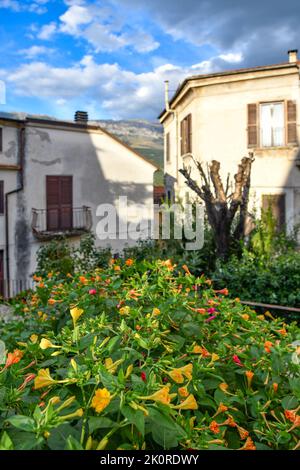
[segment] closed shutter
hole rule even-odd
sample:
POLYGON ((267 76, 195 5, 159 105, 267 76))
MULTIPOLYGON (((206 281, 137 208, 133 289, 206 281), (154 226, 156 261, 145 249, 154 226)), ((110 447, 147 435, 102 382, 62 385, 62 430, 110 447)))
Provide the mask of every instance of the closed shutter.
POLYGON ((277 229, 279 230, 283 228, 286 222, 286 205, 285 194, 280 194, 276 195, 262 195, 262 207, 264 211, 271 209, 273 216, 277 223, 277 229))
POLYGON ((0 214, 4 214, 4 181, 1 180, 0 183, 0 214))
POLYGON ((192 153, 192 116, 193 115, 189 114, 186 119, 187 119, 187 153, 192 153))
POLYGON ((59 176, 47 176, 46 179, 47 208, 47 230, 51 231, 59 229, 60 219, 60 183, 59 176))
POLYGON ((3 150, 3 130, 4 129, 0 128, 0 152, 4 151, 3 150))
POLYGON ((60 179, 60 218, 61 216, 60 225, 61 230, 68 230, 72 228, 72 202, 73 204, 72 197, 72 176, 61 176, 60 179))
POLYGON ((291 100, 287 101, 287 143, 290 144, 297 144, 298 139, 297 138, 297 117, 296 102, 291 100))
POLYGON ((257 147, 258 145, 258 135, 257 114, 257 104, 255 103, 253 104, 248 104, 248 147, 257 147))
POLYGON ((185 124, 185 120, 182 120, 180 124, 180 128, 181 146, 181 155, 184 155, 185 153, 185 143, 186 139, 185 134, 185 128, 186 128, 185 124))
POLYGON ((71 229, 73 224, 72 217, 72 176, 47 176, 46 179, 47 205, 47 230, 51 231, 60 230, 66 230, 71 229))
POLYGON ((167 133, 166 136, 166 161, 169 162, 170 160, 170 133, 167 133))

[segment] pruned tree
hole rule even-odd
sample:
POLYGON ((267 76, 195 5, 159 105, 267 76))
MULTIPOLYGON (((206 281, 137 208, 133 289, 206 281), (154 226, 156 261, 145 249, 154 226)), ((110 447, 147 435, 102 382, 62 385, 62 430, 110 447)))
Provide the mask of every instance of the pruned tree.
POLYGON ((208 220, 213 231, 216 247, 217 257, 225 259, 227 257, 233 241, 241 240, 245 237, 251 177, 251 170, 254 159, 253 154, 249 152, 249 156, 243 158, 238 166, 238 170, 234 178, 233 190, 230 193, 230 176, 228 174, 225 189, 220 174, 220 163, 214 159, 208 167, 207 173, 204 169, 202 163, 193 159, 195 165, 200 175, 200 183, 191 177, 191 169, 185 167, 179 171, 185 178, 187 186, 191 189, 204 201, 208 220), (237 222, 234 229, 233 228, 235 217, 238 216, 237 222))

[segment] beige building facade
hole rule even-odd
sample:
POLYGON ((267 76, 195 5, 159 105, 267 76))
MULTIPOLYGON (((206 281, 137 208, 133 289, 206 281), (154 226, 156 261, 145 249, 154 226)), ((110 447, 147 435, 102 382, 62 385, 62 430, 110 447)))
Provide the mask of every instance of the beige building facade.
MULTIPOLYGON (((271 203, 275 215, 281 224, 286 224, 287 230, 291 231, 300 221, 300 164, 299 145, 300 105, 299 71, 300 63, 297 58, 297 50, 289 51, 288 59, 285 63, 189 77, 179 87, 170 101, 166 100, 166 109, 160 114, 160 121, 164 127, 165 144, 164 161, 167 191, 170 198, 172 194, 184 200, 189 192, 179 171, 186 162, 191 162, 191 156, 207 165, 212 160, 220 161, 222 177, 226 179, 228 172, 233 177, 242 158, 252 151, 255 158, 251 179, 251 209, 260 212, 261 207, 271 203)), ((192 166, 192 175, 196 178, 198 174, 192 166)))

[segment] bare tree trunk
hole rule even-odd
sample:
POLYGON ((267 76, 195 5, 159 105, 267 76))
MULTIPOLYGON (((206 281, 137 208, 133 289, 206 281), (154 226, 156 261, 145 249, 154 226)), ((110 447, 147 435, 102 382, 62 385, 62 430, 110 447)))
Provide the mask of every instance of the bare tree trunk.
POLYGON ((227 257, 229 253, 231 244, 235 240, 239 240, 244 239, 246 219, 248 211, 248 206, 250 186, 251 167, 254 160, 253 155, 249 153, 249 157, 244 157, 238 166, 238 170, 234 178, 235 182, 233 194, 228 195, 229 187, 229 176, 228 176, 225 191, 220 175, 220 162, 213 160, 209 166, 208 175, 204 171, 201 163, 193 160, 200 174, 201 185, 191 178, 190 171, 186 168, 179 170, 186 180, 186 184, 204 201, 207 215, 209 223, 213 231, 217 253, 217 257, 223 259, 227 257), (239 212, 239 218, 237 227, 232 235, 232 226, 236 213, 239 212), (213 190, 211 187, 212 182, 213 190))

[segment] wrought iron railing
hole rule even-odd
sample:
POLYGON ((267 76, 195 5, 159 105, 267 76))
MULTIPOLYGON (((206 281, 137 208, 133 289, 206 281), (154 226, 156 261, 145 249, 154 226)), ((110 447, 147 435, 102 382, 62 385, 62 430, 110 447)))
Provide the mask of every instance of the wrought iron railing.
POLYGON ((32 208, 32 228, 33 232, 37 237, 48 238, 61 234, 67 236, 80 234, 91 231, 92 225, 92 216, 91 209, 85 205, 81 207, 73 208, 41 209, 32 208))

